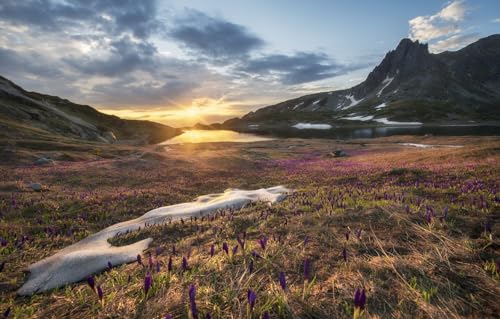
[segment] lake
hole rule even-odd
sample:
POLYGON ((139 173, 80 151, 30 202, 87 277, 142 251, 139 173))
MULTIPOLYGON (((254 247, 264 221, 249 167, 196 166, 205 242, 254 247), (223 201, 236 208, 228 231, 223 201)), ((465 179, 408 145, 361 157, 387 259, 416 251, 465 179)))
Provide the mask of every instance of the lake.
POLYGON ((339 139, 368 138, 386 137, 396 135, 422 135, 451 136, 464 136, 468 135, 477 136, 496 136, 500 135, 500 126, 484 126, 462 125, 438 126, 424 126, 395 126, 373 127, 334 127, 330 129, 304 129, 288 128, 284 129, 254 130, 250 133, 243 133, 227 130, 188 130, 181 134, 173 138, 162 143, 164 145, 192 143, 223 142, 253 142, 264 141, 276 138, 316 138, 339 139))
POLYGON ((168 140, 161 143, 163 145, 194 143, 222 142, 254 142, 271 140, 273 138, 256 135, 257 134, 239 133, 234 131, 226 130, 188 130, 173 138, 168 140))

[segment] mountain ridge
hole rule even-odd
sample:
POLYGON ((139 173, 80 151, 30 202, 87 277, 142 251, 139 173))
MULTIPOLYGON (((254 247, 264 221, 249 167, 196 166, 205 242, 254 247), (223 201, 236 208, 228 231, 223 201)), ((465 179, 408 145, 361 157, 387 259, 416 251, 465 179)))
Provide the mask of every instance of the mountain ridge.
POLYGON ((437 54, 429 53, 427 44, 403 38, 396 48, 388 52, 381 61, 368 75, 364 81, 348 89, 310 94, 265 107, 249 113, 240 118, 231 119, 224 122, 222 126, 227 128, 242 129, 257 125, 290 125, 304 121, 341 124, 346 125, 360 123, 387 123, 392 121, 430 123, 481 122, 485 120, 500 120, 500 33, 481 39, 457 51, 447 51, 437 54))
POLYGON ((182 133, 178 129, 165 125, 149 121, 125 120, 113 115, 108 115, 100 112, 90 106, 74 103, 66 99, 50 95, 27 91, 5 77, 0 76, 0 126, 1 130, 0 136, 9 139, 43 139, 48 140, 60 137, 88 141, 111 143, 117 141, 130 141, 142 143, 156 143, 182 133))

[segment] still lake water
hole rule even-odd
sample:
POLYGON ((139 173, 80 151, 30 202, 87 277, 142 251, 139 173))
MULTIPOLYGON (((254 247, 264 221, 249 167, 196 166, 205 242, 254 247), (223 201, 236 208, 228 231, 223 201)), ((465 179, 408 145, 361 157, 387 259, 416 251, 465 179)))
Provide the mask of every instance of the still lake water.
POLYGON ((165 145, 195 143, 224 142, 250 142, 265 141, 273 139, 272 138, 261 136, 255 134, 239 133, 234 131, 226 130, 188 130, 183 133, 171 139, 165 141, 160 144, 165 145))
POLYGON ((496 136, 500 135, 500 126, 474 126, 468 125, 456 126, 427 126, 397 126, 375 127, 358 127, 323 129, 297 129, 293 128, 266 130, 255 130, 250 133, 240 133, 228 130, 189 130, 173 138, 162 143, 164 145, 192 143, 223 142, 253 142, 264 141, 276 138, 315 138, 338 139, 369 138, 383 137, 397 135, 422 135, 451 136, 464 136, 468 135, 477 136, 496 136))

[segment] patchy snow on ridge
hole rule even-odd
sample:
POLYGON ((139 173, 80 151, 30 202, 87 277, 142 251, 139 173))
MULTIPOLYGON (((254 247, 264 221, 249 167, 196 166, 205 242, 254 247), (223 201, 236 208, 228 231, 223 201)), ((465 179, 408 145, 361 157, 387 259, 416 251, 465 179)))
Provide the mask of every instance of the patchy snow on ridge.
POLYGON ((361 100, 356 100, 353 95, 354 94, 350 94, 345 96, 346 99, 350 100, 350 103, 342 108, 343 109, 347 109, 357 105, 358 104, 362 101, 363 101, 364 98, 360 99, 361 100))
POLYGON ((394 79, 394 77, 391 78, 387 77, 383 80, 382 84, 384 84, 384 85, 377 94, 377 97, 380 97, 381 94, 384 89, 391 84, 391 83, 394 79))
POLYGON ((371 115, 367 115, 369 116, 356 116, 342 117, 341 119, 349 120, 364 121, 369 121, 373 119, 373 116, 371 115))
POLYGON ((386 107, 387 106, 385 102, 377 106, 375 106, 376 111, 377 110, 379 110, 386 107))
POLYGON ((305 103, 303 101, 299 103, 294 106, 292 110, 294 110, 298 108, 299 107, 305 103))
POLYGON ((419 122, 401 122, 391 121, 386 118, 381 118, 377 119, 373 119, 373 121, 374 121, 385 124, 392 125, 423 125, 423 123, 419 122))
POLYGON ((62 249, 53 255, 29 266, 27 270, 31 273, 28 279, 18 291, 18 295, 30 295, 63 286, 67 284, 80 281, 95 273, 105 270, 109 261, 114 266, 135 261, 138 254, 142 253, 151 243, 154 239, 148 238, 129 245, 117 247, 111 245, 107 240, 121 234, 138 230, 153 225, 164 224, 172 220, 178 220, 193 217, 199 217, 213 213, 220 209, 232 208, 239 209, 252 202, 261 201, 270 203, 275 203, 284 199, 290 190, 282 186, 277 186, 265 189, 251 190, 228 189, 223 193, 200 196, 194 201, 154 209, 137 218, 112 225, 74 244, 62 249))
POLYGON ((332 127, 331 125, 327 124, 322 124, 304 123, 298 123, 292 126, 293 127, 299 129, 331 129, 332 127))

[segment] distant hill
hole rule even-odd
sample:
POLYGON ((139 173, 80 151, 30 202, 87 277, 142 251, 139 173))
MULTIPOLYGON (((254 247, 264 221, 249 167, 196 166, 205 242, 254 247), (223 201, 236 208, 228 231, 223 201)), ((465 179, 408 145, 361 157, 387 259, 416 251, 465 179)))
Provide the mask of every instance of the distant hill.
POLYGON ((232 119, 222 123, 225 128, 245 129, 258 126, 291 125, 298 122, 348 124, 395 122, 444 123, 474 123, 500 121, 500 35, 493 35, 482 39, 456 52, 445 52, 438 54, 429 53, 427 45, 404 38, 395 50, 388 52, 380 64, 370 73, 365 81, 349 89, 313 94, 304 96, 259 109, 244 116, 240 119, 232 119))
POLYGON ((115 116, 104 114, 87 105, 80 105, 58 97, 32 92, 28 92, 7 79, 0 76, 0 137, 11 139, 40 139, 49 140, 55 137, 59 137, 108 143, 127 140, 144 143, 156 143, 180 134, 180 130, 164 125, 148 121, 125 120, 115 116))

